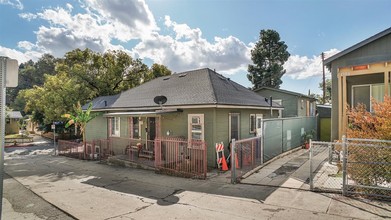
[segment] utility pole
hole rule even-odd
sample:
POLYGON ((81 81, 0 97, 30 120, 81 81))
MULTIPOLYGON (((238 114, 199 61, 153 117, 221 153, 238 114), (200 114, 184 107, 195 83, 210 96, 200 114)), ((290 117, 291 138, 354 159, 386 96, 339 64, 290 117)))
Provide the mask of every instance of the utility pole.
POLYGON ((323 77, 323 97, 322 104, 325 104, 326 88, 325 81, 325 75, 324 60, 324 52, 321 53, 322 61, 323 77))
POLYGON ((6 87, 16 87, 18 84, 18 60, 7 58, 9 57, 0 56, 0 83, 1 87, 0 92, 0 146, 0 201, 0 219, 2 212, 2 206, 3 188, 3 184, 4 162, 4 157, 5 135, 5 117, 6 115, 5 110, 6 100, 5 102, 6 96, 6 87))

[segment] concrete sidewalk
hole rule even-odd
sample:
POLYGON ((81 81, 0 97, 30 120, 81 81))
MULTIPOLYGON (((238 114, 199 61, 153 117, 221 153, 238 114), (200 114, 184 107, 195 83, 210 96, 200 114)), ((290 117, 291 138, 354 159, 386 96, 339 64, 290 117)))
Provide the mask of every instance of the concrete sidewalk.
POLYGON ((246 179, 245 184, 230 184, 227 173, 211 175, 207 180, 186 179, 156 174, 152 171, 111 166, 91 161, 84 161, 68 158, 49 155, 18 156, 6 157, 5 172, 46 201, 77 219, 296 219, 376 219, 391 218, 391 205, 387 203, 355 200, 332 194, 320 194, 304 190, 305 181, 294 176, 300 177, 299 173, 294 172, 285 179, 281 177, 274 179, 269 177, 285 164, 297 160, 298 164, 305 151, 280 158, 246 179), (281 187, 264 186, 259 183, 279 183, 281 187), (259 177, 268 175, 270 180, 259 177), (300 186, 296 189, 290 188, 295 185, 300 186))
MULTIPOLYGON (((267 204, 300 209, 311 210, 315 212, 326 213, 338 216, 345 216, 360 219, 376 219, 391 218, 391 203, 387 202, 374 201, 363 199, 358 199, 345 197, 340 194, 318 193, 309 191, 309 159, 308 150, 301 149, 292 153, 273 161, 265 166, 259 168, 258 170, 241 181, 242 184, 269 186, 274 186, 279 188, 263 201, 267 204)), ((314 157, 315 167, 324 159, 314 157)))

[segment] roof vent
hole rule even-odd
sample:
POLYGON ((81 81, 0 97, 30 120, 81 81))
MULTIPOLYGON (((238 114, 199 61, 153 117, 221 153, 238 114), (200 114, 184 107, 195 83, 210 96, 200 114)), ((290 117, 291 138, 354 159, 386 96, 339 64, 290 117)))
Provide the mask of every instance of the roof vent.
POLYGON ((181 73, 183 74, 179 74, 178 77, 182 78, 180 77, 184 77, 188 74, 186 73, 181 73))

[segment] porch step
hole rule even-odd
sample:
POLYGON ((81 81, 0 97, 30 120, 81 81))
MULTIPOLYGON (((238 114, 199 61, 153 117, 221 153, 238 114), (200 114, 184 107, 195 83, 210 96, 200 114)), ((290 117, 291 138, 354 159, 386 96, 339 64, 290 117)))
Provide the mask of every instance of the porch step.
POLYGON ((139 153, 139 157, 142 158, 143 158, 152 159, 150 160, 154 159, 154 151, 149 151, 143 150, 139 153))

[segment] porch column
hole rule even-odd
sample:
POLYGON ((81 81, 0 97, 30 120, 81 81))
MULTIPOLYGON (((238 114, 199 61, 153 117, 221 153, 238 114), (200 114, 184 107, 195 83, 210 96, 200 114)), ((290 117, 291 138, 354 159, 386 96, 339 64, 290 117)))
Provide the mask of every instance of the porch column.
POLYGON ((342 135, 346 135, 346 131, 348 122, 347 111, 347 87, 346 78, 348 74, 343 74, 342 76, 343 82, 341 83, 343 83, 342 87, 343 91, 343 95, 342 99, 343 105, 343 121, 341 139, 342 137, 342 135))
POLYGON ((339 72, 337 77, 338 79, 338 138, 341 139, 342 135, 342 107, 343 109, 342 102, 342 74, 340 73, 339 72))
POLYGON ((384 93, 385 95, 389 95, 389 74, 391 73, 387 70, 388 71, 384 72, 384 93))

